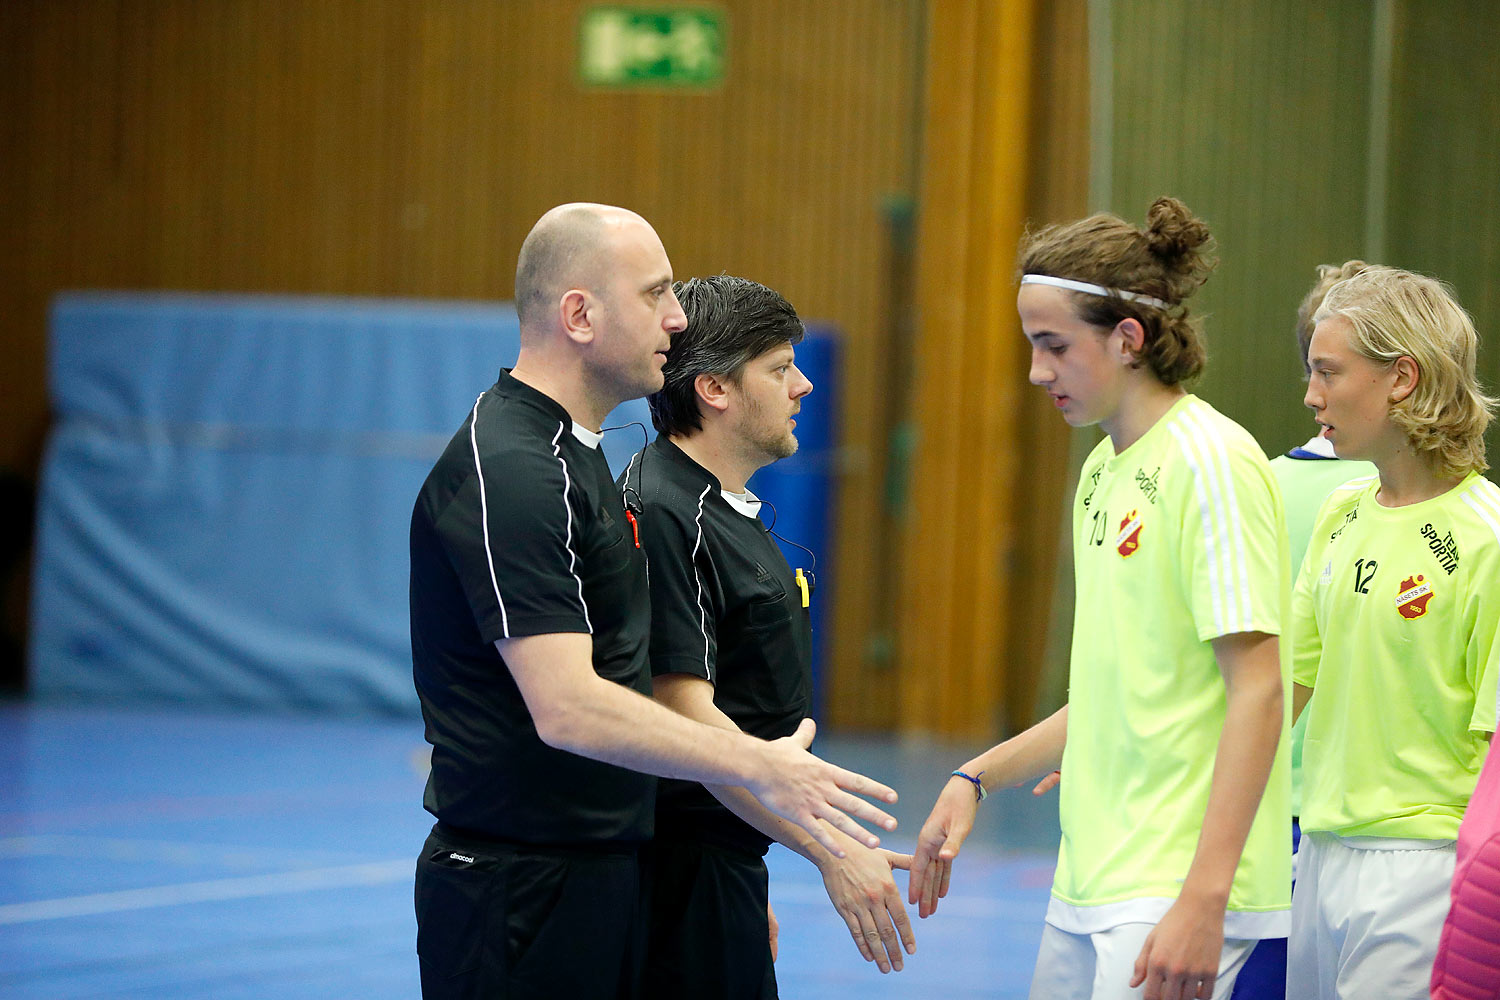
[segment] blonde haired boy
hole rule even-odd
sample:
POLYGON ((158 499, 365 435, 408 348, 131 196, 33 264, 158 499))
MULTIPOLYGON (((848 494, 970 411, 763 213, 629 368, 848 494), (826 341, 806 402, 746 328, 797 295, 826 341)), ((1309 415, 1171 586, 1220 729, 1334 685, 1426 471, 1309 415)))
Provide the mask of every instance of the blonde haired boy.
POLYGON ((1454 839, 1494 731, 1500 620, 1500 489, 1479 474, 1486 468, 1483 437, 1495 403, 1481 392, 1475 374, 1477 338, 1472 322, 1445 286, 1433 279, 1391 268, 1369 268, 1331 288, 1318 312, 1309 351, 1308 403, 1338 456, 1371 461, 1379 473, 1335 488, 1321 508, 1295 589, 1292 612, 1294 711, 1308 711, 1303 763, 1302 841, 1289 944, 1288 998, 1425 998, 1454 865, 1454 839))

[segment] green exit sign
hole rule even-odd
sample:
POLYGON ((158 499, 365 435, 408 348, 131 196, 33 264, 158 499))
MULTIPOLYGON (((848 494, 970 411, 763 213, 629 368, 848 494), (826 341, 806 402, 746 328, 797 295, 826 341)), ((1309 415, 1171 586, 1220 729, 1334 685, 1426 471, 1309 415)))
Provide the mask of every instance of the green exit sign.
POLYGON ((589 86, 630 88, 649 87, 704 89, 720 86, 726 73, 727 23, 722 10, 696 6, 648 8, 610 5, 587 8, 581 18, 579 42, 579 71, 582 81, 589 86))

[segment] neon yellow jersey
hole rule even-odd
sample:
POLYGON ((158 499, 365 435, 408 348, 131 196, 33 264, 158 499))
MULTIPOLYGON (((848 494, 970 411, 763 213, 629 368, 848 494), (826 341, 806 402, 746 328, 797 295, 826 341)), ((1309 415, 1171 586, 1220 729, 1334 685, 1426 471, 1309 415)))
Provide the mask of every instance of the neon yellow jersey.
POLYGON ((1294 578, 1299 570, 1310 540, 1313 526, 1325 500, 1334 488, 1355 479, 1377 474, 1374 465, 1366 461, 1344 460, 1335 457, 1331 447, 1322 438, 1314 438, 1306 444, 1270 460, 1270 466, 1280 488, 1286 510, 1291 568, 1294 578))
POLYGON ((1455 838, 1487 748, 1483 734, 1495 730, 1500 617, 1500 488, 1473 472, 1454 489, 1422 503, 1390 509, 1377 503, 1378 478, 1359 479, 1332 492, 1320 512, 1293 598, 1294 680, 1315 690, 1305 712, 1303 829, 1353 835, 1446 840, 1455 838))
MULTIPOLYGON (((1305 445, 1272 459, 1270 463, 1282 493, 1288 526, 1290 562, 1294 579, 1298 572, 1310 539, 1314 521, 1331 489, 1353 479, 1375 474, 1375 467, 1368 462, 1337 459, 1326 439, 1314 438, 1305 445)), ((1305 711, 1291 729, 1290 748, 1292 798, 1291 803, 1293 817, 1301 814, 1301 758, 1307 718, 1305 711)))
MULTIPOLYGON (((1116 454, 1106 438, 1084 464, 1072 515, 1077 596, 1070 673, 1069 713, 1060 806, 1063 837, 1047 920, 1072 933, 1094 933, 1129 921, 1158 921, 1177 896, 1197 848, 1225 714, 1225 687, 1210 640, 1244 631, 1281 635, 1290 595, 1287 537, 1280 494, 1264 454, 1249 433, 1201 400, 1188 394, 1126 451, 1116 454)), ((1227 937, 1283 937, 1289 929, 1290 881, 1288 756, 1284 726, 1273 769, 1232 885, 1225 925, 1227 937)))

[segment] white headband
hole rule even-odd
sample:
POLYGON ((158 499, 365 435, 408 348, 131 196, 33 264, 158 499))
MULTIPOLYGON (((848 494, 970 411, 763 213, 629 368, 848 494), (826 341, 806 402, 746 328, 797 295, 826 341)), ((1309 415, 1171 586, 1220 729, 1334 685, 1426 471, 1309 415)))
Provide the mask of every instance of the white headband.
POLYGON ((1024 274, 1021 279, 1021 284, 1042 284, 1105 297, 1116 296, 1131 301, 1164 309, 1170 308, 1168 303, 1151 296, 1119 289, 1113 289, 1098 285, 1075 280, 1039 274, 1024 274))

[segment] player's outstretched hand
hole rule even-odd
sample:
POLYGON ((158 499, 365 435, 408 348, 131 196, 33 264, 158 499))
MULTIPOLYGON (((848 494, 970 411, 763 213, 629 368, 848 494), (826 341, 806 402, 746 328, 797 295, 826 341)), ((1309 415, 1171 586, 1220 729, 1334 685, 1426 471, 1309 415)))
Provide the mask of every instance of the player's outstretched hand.
POLYGON ((1145 983, 1144 1000, 1208 1000, 1212 997, 1223 946, 1224 904, 1183 893, 1148 936, 1136 961, 1130 987, 1135 988, 1145 983))
POLYGON ((1055 788, 1061 783, 1061 774, 1060 770, 1055 770, 1050 772, 1041 779, 1033 789, 1032 794, 1036 796, 1041 796, 1055 788))
POLYGON ((766 808, 805 829, 835 857, 844 857, 844 849, 819 819, 870 848, 878 847, 880 839, 859 825, 857 818, 877 825, 888 831, 895 828, 896 820, 886 812, 858 796, 865 795, 893 804, 898 799, 894 790, 863 775, 830 764, 807 752, 816 730, 812 719, 804 719, 793 735, 762 744, 766 751, 761 776, 745 786, 766 808))
POLYGON ((903 969, 903 947, 906 954, 915 954, 915 937, 898 888, 892 874, 893 869, 911 870, 912 857, 880 849, 872 850, 846 840, 846 857, 830 858, 819 866, 830 900, 848 928, 856 946, 865 960, 875 962, 882 974, 903 969))
POLYGON ((948 893, 953 861, 973 826, 977 804, 973 784, 961 778, 953 777, 944 787, 919 834, 910 870, 908 901, 919 905, 919 917, 926 918, 936 911, 938 900, 948 893))

